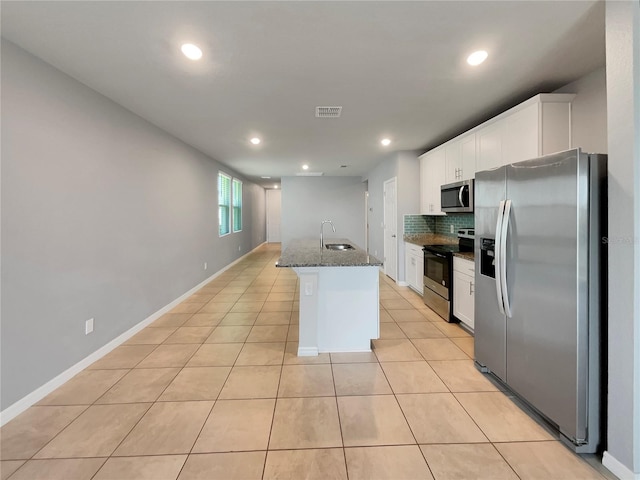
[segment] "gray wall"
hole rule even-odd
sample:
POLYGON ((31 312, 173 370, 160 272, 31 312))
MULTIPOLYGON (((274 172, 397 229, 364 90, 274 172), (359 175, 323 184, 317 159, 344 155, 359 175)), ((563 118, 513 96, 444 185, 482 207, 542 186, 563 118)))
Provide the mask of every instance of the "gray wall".
POLYGON ((573 93, 578 94, 572 103, 572 147, 582 147, 583 151, 595 153, 607 153, 608 149, 607 142, 607 104, 606 73, 604 67, 558 89, 555 93, 573 93))
POLYGON ((285 249, 291 240, 299 238, 317 238, 319 243, 320 225, 323 220, 331 220, 335 226, 336 234, 332 232, 330 224, 324 227, 325 237, 334 237, 347 238, 361 248, 365 247, 365 185, 360 177, 283 177, 281 183, 282 190, 281 221, 282 248, 285 249))
POLYGON ((221 165, 9 42, 2 41, 2 176, 1 369, 2 394, 0 406, 3 410, 124 332, 265 240, 265 196, 263 188, 244 182, 244 232, 217 238, 217 172, 221 165), (95 332, 85 337, 83 326, 88 318, 95 318, 95 332))
POLYGON ((608 445, 604 460, 606 466, 608 454, 640 478, 640 90, 640 3, 628 2, 606 2, 606 47, 607 65, 608 143, 609 235, 609 322, 608 445))
POLYGON ((403 215, 408 214, 415 214, 419 212, 420 187, 420 176, 418 156, 416 152, 408 151, 401 151, 393 154, 367 174, 369 197, 369 252, 382 260, 384 255, 384 229, 383 225, 384 215, 383 184, 387 180, 397 176, 397 219, 398 245, 398 281, 405 281, 404 244, 401 237, 403 230, 403 215))

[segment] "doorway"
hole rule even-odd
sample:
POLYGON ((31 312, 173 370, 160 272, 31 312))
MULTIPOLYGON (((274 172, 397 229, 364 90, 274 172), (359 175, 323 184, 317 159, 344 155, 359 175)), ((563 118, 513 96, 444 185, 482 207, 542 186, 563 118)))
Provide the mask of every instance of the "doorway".
POLYGON ((383 222, 384 226, 384 273, 395 281, 397 281, 397 185, 396 187, 397 178, 394 177, 384 182, 383 187, 383 200, 384 206, 383 210, 384 214, 383 222))
POLYGON ((281 243, 281 190, 270 189, 266 191, 267 229, 267 243, 281 243))
POLYGON ((365 250, 369 255, 369 201, 368 182, 365 182, 365 188, 366 188, 364 196, 365 204, 365 250))

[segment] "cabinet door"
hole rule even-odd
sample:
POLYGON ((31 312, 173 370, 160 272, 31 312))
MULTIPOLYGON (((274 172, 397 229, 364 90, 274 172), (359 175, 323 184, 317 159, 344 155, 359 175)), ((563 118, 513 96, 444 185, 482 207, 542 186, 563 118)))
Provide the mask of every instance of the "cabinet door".
POLYGON ((506 134, 504 138, 504 147, 503 151, 504 159, 503 164, 509 164, 539 157, 541 153, 541 139, 539 133, 539 119, 540 103, 535 103, 509 116, 504 119, 506 126, 506 134))
POLYGON ((423 293, 424 281, 423 276, 424 278, 424 256, 421 251, 421 254, 416 256, 417 267, 416 278, 417 287, 416 290, 421 294, 423 293))
POLYGON ((420 163, 420 214, 424 215, 428 215, 430 210, 428 192, 429 188, 428 177, 428 152, 419 157, 420 163))
POLYGON ((462 177, 461 145, 460 141, 449 141, 445 147, 445 183, 447 184, 461 181, 462 177))
POLYGON ((446 183, 445 176, 445 162, 446 160, 445 149, 440 149, 428 155, 427 162, 427 195, 429 211, 428 212, 429 215, 445 215, 441 210, 440 187, 446 183))
POLYGON ((461 140, 461 176, 460 180, 467 180, 475 178, 476 164, 476 134, 471 134, 461 140))
POLYGON ((504 120, 500 120, 480 130, 476 133, 477 137, 478 156, 477 161, 477 170, 481 171, 495 168, 503 165, 503 152, 504 120))
POLYGON ((415 261, 415 256, 411 252, 407 251, 405 255, 405 275, 406 281, 411 287, 416 288, 415 285, 416 271, 417 267, 415 261))
POLYGON ((474 278, 458 271, 454 271, 454 280, 453 311, 455 316, 471 328, 474 329, 474 278))

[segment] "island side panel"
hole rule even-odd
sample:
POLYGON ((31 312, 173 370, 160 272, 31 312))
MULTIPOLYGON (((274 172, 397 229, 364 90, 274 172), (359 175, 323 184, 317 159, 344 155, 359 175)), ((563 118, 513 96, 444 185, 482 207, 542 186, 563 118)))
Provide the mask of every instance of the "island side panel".
MULTIPOLYGON (((318 314, 317 318, 318 334, 318 352, 360 352, 371 351, 371 340, 379 338, 379 270, 377 266, 367 266, 365 267, 324 267, 319 269, 318 276, 318 314)), ((301 282, 301 297, 303 287, 301 282)))
POLYGON ((319 310, 318 301, 318 286, 319 268, 299 267, 293 268, 299 278, 300 290, 299 331, 298 356, 318 356, 318 314, 319 310))

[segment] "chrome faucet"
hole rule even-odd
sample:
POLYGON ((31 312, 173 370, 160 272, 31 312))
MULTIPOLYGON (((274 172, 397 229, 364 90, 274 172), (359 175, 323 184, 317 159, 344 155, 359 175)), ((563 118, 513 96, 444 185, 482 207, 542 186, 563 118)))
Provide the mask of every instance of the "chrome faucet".
POLYGON ((321 222, 320 232, 320 236, 321 252, 324 248, 323 231, 323 227, 325 223, 327 223, 331 224, 332 229, 335 234, 336 230, 335 227, 332 222, 333 221, 327 220, 325 220, 321 222))

